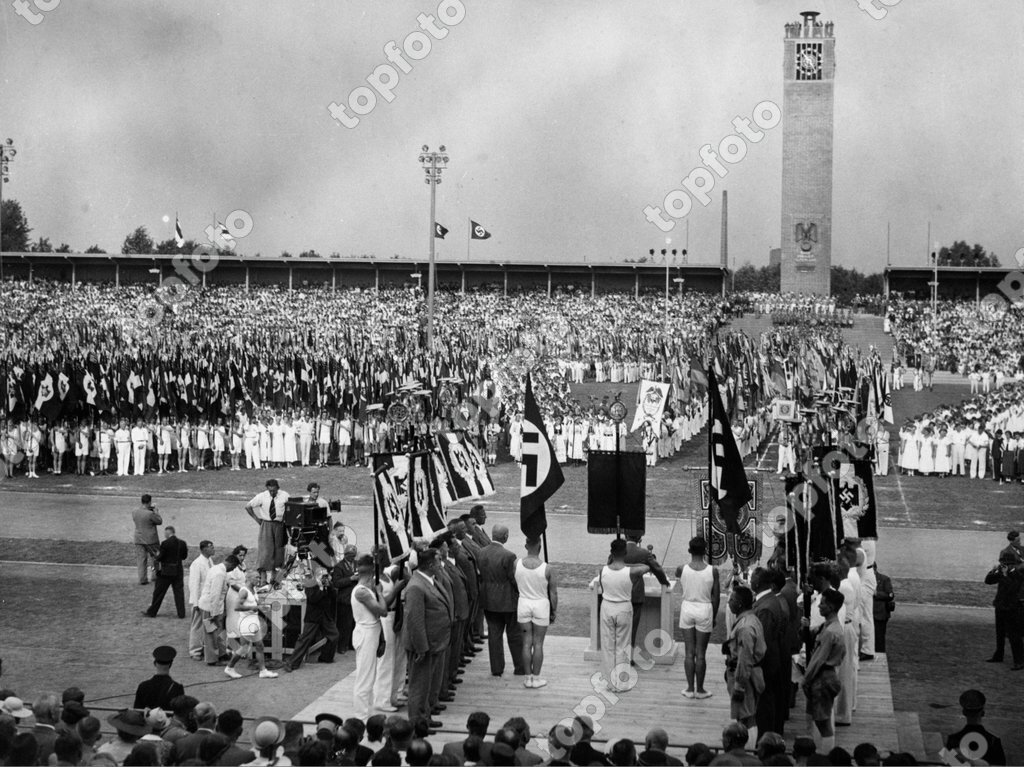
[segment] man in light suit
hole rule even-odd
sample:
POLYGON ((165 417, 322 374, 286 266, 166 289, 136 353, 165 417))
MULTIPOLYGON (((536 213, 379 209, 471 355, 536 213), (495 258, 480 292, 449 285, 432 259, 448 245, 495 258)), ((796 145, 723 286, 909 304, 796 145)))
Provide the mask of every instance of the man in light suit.
POLYGON ((160 547, 160 543, 157 526, 162 524, 162 518, 152 504, 152 500, 150 494, 143 494, 141 498, 141 506, 132 513, 135 530, 133 540, 135 546, 138 571, 138 581, 140 585, 147 585, 150 579, 148 573, 150 567, 156 563, 160 547))
POLYGON ((439 728, 442 724, 430 717, 430 699, 436 700, 441 690, 445 652, 450 642, 453 608, 443 590, 436 581, 438 552, 433 548, 418 553, 418 565, 403 593, 404 619, 402 635, 404 649, 409 653, 408 676, 408 716, 410 723, 422 718, 430 728, 439 728))
MULTIPOLYGON (((627 548, 624 562, 628 565, 647 565, 652 573, 662 585, 668 586, 669 582, 654 553, 641 545, 641 536, 635 535, 627 535, 627 548)), ((645 586, 643 577, 638 577, 633 580, 631 600, 633 611, 631 631, 631 644, 635 655, 637 644, 637 632, 645 599, 645 586)), ((631 666, 636 664, 631 660, 631 666)))
POLYGON ((508 633, 508 645, 513 661, 515 675, 524 676, 527 672, 522 665, 522 634, 517 622, 518 592, 515 579, 516 555, 504 547, 508 539, 509 530, 504 525, 495 525, 492 530, 492 542, 480 550, 478 561, 481 575, 480 602, 488 626, 488 644, 491 674, 499 677, 504 673, 505 663, 502 644, 503 633, 508 633))

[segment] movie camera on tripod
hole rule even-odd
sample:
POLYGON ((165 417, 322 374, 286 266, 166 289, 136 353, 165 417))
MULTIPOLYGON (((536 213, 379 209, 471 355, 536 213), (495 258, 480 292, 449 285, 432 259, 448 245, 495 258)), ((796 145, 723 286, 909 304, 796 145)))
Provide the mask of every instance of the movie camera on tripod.
MULTIPOLYGON (((330 511, 340 512, 340 501, 332 501, 325 507, 314 502, 289 500, 285 503, 284 524, 289 544, 296 548, 298 559, 308 559, 311 553, 315 555, 325 549, 330 549, 331 528, 330 511)), ((323 567, 332 567, 334 562, 324 561, 325 557, 318 557, 323 567)), ((339 557, 343 552, 336 552, 339 557)))

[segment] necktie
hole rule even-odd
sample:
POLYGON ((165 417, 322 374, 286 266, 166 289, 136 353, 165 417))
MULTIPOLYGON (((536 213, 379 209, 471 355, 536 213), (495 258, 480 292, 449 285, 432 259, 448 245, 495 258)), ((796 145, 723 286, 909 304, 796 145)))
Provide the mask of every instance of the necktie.
POLYGON ((272 497, 270 502, 269 513, 270 520, 272 521, 276 520, 277 515, 275 505, 275 499, 272 497))

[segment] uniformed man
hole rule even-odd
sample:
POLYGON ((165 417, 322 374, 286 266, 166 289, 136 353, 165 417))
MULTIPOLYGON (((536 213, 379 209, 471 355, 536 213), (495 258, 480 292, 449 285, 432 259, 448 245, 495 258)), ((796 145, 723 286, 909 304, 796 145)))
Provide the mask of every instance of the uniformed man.
POLYGON ((136 692, 133 709, 161 708, 167 710, 171 710, 171 701, 175 698, 184 694, 184 687, 170 677, 170 670, 177 653, 173 647, 163 645, 154 649, 153 653, 155 673, 153 677, 139 684, 136 692))
MULTIPOLYGON (((133 456, 134 475, 143 475, 145 471, 146 457, 146 452, 149 445, 150 433, 145 426, 143 421, 140 417, 130 432, 133 456)), ((120 450, 119 452, 119 464, 120 462, 120 450)), ((125 471, 127 474, 127 466, 125 471)))
POLYGON ((117 476, 128 476, 132 442, 131 432, 128 428, 126 420, 122 419, 119 427, 114 434, 114 444, 116 449, 117 461, 117 476))

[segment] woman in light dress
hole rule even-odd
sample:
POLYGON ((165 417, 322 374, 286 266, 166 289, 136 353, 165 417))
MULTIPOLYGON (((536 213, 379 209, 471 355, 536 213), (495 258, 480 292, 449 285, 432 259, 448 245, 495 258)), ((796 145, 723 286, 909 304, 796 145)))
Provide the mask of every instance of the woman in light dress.
POLYGON ((191 445, 191 433, 190 426, 187 420, 183 419, 178 429, 178 472, 181 473, 186 471, 187 462, 191 445))
POLYGON ((240 470, 240 459, 242 450, 247 441, 247 430, 243 425, 241 417, 236 417, 232 423, 231 440, 230 444, 231 470, 236 471, 240 470))
POLYGON ((332 441, 333 421, 328 415, 326 411, 322 411, 316 425, 318 448, 317 459, 319 467, 326 467, 329 457, 330 446, 332 441))
POLYGON ((55 475, 60 475, 62 471, 63 458, 64 454, 68 449, 68 435, 69 431, 67 421, 62 419, 54 428, 51 433, 52 437, 52 442, 53 464, 52 468, 55 475))
POLYGON ((87 473, 87 466, 90 450, 91 427, 83 421, 76 431, 75 453, 76 459, 76 475, 80 476, 87 473))
POLYGON ((273 462, 272 445, 272 436, 271 432, 272 422, 268 416, 265 416, 263 421, 257 420, 257 429, 259 437, 259 455, 266 466, 268 466, 273 462))
POLYGON ((935 441, 936 446, 935 471, 939 476, 950 476, 952 468, 951 459, 952 439, 949 435, 948 430, 945 426, 939 428, 938 436, 935 441))
POLYGON ((205 418, 200 421, 196 428, 196 441, 195 445, 196 449, 196 463, 199 471, 205 471, 207 452, 211 448, 210 426, 209 421, 205 418))
POLYGON ((158 474, 162 474, 168 471, 168 463, 172 450, 174 427, 168 424, 167 419, 161 417, 158 422, 157 431, 158 474))
POLYGON ((906 474, 911 475, 918 469, 919 457, 918 436, 911 422, 908 420, 900 431, 899 435, 900 439, 900 456, 899 465, 906 474))
POLYGON ((226 449, 228 441, 227 429, 224 418, 222 416, 218 422, 212 429, 212 448, 213 468, 218 471, 223 463, 223 455, 226 449))
POLYGON ((282 435, 284 451, 284 458, 285 462, 289 467, 298 461, 297 438, 296 428, 291 417, 286 417, 283 422, 282 427, 282 435))
POLYGON ((349 460, 349 456, 351 444, 352 428, 352 421, 347 411, 342 413, 337 425, 337 442, 339 446, 339 453, 340 463, 342 467, 348 466, 349 460))
POLYGON ((281 416, 276 415, 273 422, 269 427, 269 431, 271 440, 271 458, 274 465, 278 467, 282 466, 285 461, 285 446, 284 442, 285 434, 285 428, 281 416))
POLYGON ((921 475, 927 476, 931 474, 935 471, 935 451, 936 445, 932 427, 926 427, 922 430, 919 442, 919 451, 918 470, 921 475))
POLYGON ((509 425, 509 446, 510 454, 517 463, 520 463, 522 458, 522 435, 523 431, 522 422, 523 417, 522 413, 517 413, 509 425))

